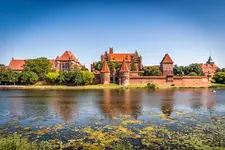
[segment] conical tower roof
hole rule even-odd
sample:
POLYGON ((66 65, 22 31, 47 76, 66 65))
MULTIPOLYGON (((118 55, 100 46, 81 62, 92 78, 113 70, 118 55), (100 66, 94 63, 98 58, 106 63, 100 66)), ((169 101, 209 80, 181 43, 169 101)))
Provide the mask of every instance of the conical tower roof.
POLYGON ((129 72, 129 70, 125 61, 126 60, 123 60, 120 70, 120 72, 129 72))
POLYGON ((214 64, 214 63, 211 56, 209 56, 209 58, 207 62, 205 63, 210 64, 214 64))
POLYGON ((110 71, 110 70, 106 61, 104 61, 100 72, 107 73, 111 72, 110 71))
POLYGON ((167 54, 166 53, 162 61, 160 62, 163 63, 173 63, 173 61, 169 55, 167 54))

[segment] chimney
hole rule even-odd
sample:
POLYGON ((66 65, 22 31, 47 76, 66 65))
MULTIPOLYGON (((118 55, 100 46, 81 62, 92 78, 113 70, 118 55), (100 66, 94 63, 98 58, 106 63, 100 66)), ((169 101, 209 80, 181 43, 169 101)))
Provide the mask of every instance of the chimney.
POLYGON ((12 57, 12 60, 14 60, 14 57, 12 57))

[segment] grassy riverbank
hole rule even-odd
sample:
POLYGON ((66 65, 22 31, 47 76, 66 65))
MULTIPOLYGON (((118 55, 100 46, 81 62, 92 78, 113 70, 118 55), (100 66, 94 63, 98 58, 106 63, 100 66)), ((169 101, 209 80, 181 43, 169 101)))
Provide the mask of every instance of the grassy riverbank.
POLYGON ((114 84, 102 85, 104 84, 97 84, 99 85, 94 85, 78 86, 73 86, 57 85, 31 85, 27 86, 21 85, 12 85, 0 86, 0 89, 6 89, 4 90, 11 89, 30 89, 51 90, 77 90, 94 89, 125 89, 130 88, 128 89, 137 88, 144 88, 147 86, 145 85, 130 85, 125 87, 120 85, 114 84))
POLYGON ((225 88, 225 84, 214 83, 208 88, 225 88))
MULTIPOLYGON (((43 90, 74 90, 97 89, 135 89, 144 88, 148 88, 147 85, 144 84, 134 85, 123 86, 115 84, 110 84, 106 85, 102 84, 97 84, 99 85, 91 85, 79 86, 75 86, 57 85, 4 85, 0 86, 0 90, 21 89, 26 89, 43 90)), ((156 86, 157 89, 166 89, 183 88, 208 88, 206 87, 199 87, 193 86, 189 87, 183 86, 156 86)), ((209 88, 225 88, 225 84, 221 84, 213 83, 209 88)))

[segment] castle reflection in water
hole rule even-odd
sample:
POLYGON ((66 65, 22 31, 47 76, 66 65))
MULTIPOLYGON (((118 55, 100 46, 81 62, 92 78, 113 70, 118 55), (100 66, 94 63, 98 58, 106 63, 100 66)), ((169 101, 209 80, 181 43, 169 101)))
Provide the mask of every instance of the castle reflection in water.
POLYGON ((169 117, 175 110, 180 109, 198 112, 205 111, 210 115, 214 112, 216 105, 216 101, 214 93, 204 89, 202 90, 160 90, 152 91, 140 89, 134 90, 130 89, 122 90, 116 90, 104 89, 106 90, 76 91, 20 91, 12 96, 8 96, 9 104, 9 116, 13 119, 21 117, 28 119, 32 119, 36 117, 43 116, 50 120, 61 120, 66 123, 93 118, 101 118, 111 120, 122 115, 129 115, 136 119, 144 114, 144 112, 153 111, 164 114, 169 117))

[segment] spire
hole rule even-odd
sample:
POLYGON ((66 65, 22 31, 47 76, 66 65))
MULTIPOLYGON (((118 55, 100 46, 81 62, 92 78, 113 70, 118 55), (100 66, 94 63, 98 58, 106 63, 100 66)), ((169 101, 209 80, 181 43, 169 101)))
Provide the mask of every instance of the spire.
POLYGON ((205 63, 210 64, 214 64, 214 63, 211 56, 211 50, 209 50, 210 55, 208 61, 205 63))
POLYGON ((160 62, 163 63, 173 63, 173 62, 171 58, 168 54, 169 53, 165 54, 165 55, 162 61, 160 62))
POLYGON ((106 61, 104 61, 100 72, 105 73, 110 73, 110 71, 108 65, 106 61))
POLYGON ((214 63, 210 54, 208 61, 205 63, 210 64, 214 64, 214 63))
POLYGON ((129 70, 125 61, 126 60, 123 60, 120 70, 120 72, 129 72, 129 70))

